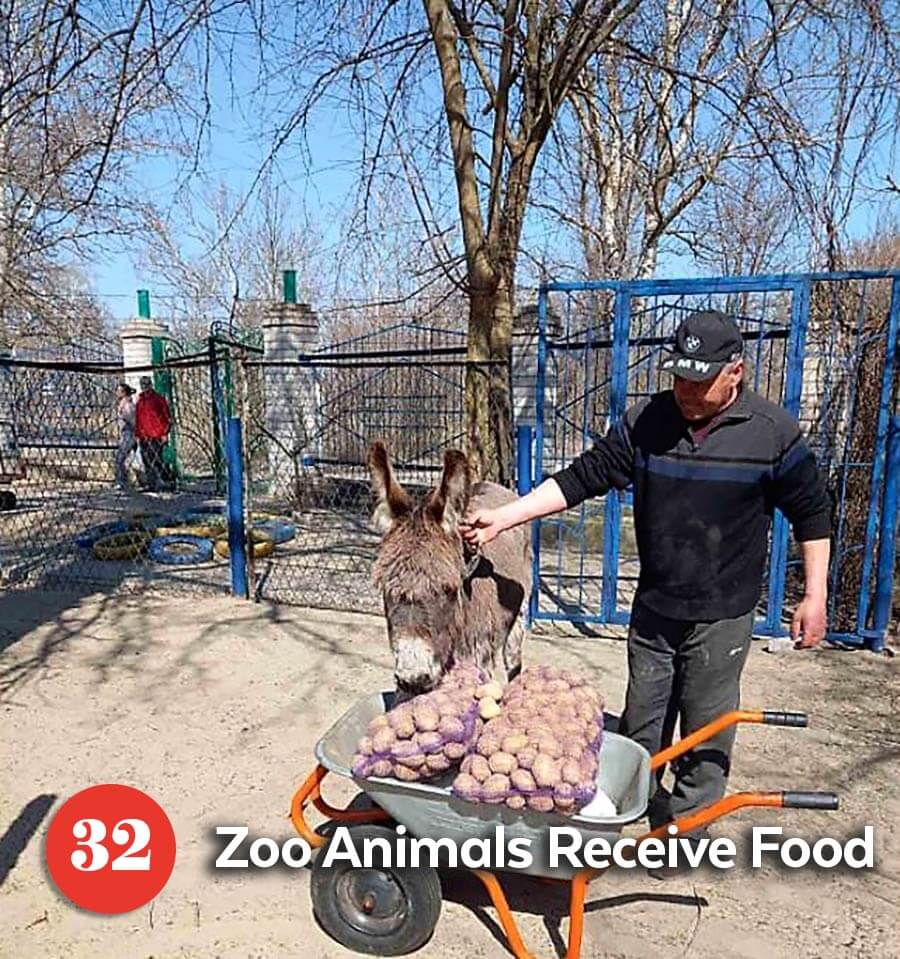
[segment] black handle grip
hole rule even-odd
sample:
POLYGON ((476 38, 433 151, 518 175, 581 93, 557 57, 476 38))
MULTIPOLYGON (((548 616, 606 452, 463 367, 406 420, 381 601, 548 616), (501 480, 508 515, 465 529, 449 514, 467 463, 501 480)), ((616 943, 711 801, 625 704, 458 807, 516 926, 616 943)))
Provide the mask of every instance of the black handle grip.
POLYGON ((839 798, 835 793, 815 792, 799 792, 787 791, 782 793, 784 808, 796 808, 826 810, 837 810, 839 806, 839 798))
POLYGON ((808 727, 808 719, 806 714, 802 712, 763 710, 764 723, 766 724, 790 727, 808 727))

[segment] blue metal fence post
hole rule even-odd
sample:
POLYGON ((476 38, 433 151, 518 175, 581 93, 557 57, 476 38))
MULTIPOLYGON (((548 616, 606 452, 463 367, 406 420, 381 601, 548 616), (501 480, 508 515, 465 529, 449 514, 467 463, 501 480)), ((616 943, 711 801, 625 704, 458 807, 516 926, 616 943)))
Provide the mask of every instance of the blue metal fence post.
POLYGON ((881 495, 891 418, 891 401, 900 319, 900 278, 893 278, 891 301, 885 340, 885 360, 883 370, 875 446, 875 456, 872 469, 870 495, 857 616, 857 633, 862 636, 867 625, 871 592, 870 581, 881 500, 881 495))
MULTIPOLYGON (((528 424, 519 424, 516 431, 516 451, 517 467, 516 480, 517 492, 519 496, 525 496, 530 492, 533 486, 533 469, 532 446, 534 435, 534 428, 528 424)), ((526 616, 528 627, 532 625, 532 608, 531 595, 528 599, 528 608, 526 616)), ((538 521, 531 523, 532 546, 534 550, 534 542, 537 537, 538 521)))
MULTIPOLYGON (((792 284, 792 309, 787 351, 788 366, 785 379, 784 407, 795 417, 799 415, 802 390, 803 372, 809 314, 811 286, 809 278, 792 284)), ((772 544, 769 562, 769 579, 765 633, 776 636, 786 633, 781 624, 784 601, 788 547, 788 522, 780 511, 776 511, 772 531, 772 544)))
POLYGON ((873 629, 879 634, 871 639, 871 648, 876 652, 883 651, 885 643, 885 634, 891 613, 893 590, 894 566, 896 555, 897 522, 900 515, 900 451, 900 416, 894 416, 892 420, 887 453, 885 484, 879 534, 879 551, 873 615, 873 629))
POLYGON ((226 439, 228 538, 232 591, 233 595, 249 599, 247 557, 247 540, 244 522, 244 480, 241 419, 233 417, 228 420, 226 439))
MULTIPOLYGON (((533 485, 538 486, 543 480, 543 459, 545 404, 545 394, 547 355, 547 332, 548 290, 543 283, 539 289, 538 302, 538 327, 535 416, 535 433, 534 458, 531 471, 533 485)), ((532 525, 532 590, 529 603, 528 620, 530 624, 537 616, 539 608, 540 582, 540 534, 541 520, 535 520, 532 525)))
MULTIPOLYGON (((616 291, 614 306, 612 361, 609 395, 610 426, 615 425, 620 421, 626 410, 628 384, 628 356, 631 310, 631 289, 626 285, 616 291)), ((619 491, 613 490, 607 494, 604 505, 603 559, 600 612, 601 622, 611 622, 615 617, 617 605, 618 559, 620 538, 621 501, 619 491)))

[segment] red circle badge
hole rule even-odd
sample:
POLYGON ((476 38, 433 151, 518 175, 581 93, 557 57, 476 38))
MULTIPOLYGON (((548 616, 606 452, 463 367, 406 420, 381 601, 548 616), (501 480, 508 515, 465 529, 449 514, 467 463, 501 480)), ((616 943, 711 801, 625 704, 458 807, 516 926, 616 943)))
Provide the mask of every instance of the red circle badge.
POLYGON ((49 872, 60 891, 77 906, 96 913, 109 914, 126 913, 147 903, 163 889, 174 867, 176 846, 174 831, 167 815, 158 803, 141 790, 126 785, 106 784, 87 788, 70 797, 57 812, 48 830, 46 842, 46 858, 49 872))

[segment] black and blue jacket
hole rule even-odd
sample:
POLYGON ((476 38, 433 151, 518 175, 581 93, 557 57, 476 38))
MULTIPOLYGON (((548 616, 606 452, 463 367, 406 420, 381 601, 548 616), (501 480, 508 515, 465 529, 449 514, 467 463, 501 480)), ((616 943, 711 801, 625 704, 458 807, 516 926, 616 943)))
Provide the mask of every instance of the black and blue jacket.
POLYGON ((554 477, 571 508, 587 498, 633 485, 635 530, 640 560, 638 598, 658 614, 678 620, 711 621, 743 615, 758 603, 765 568, 769 526, 775 506, 790 520, 797 542, 830 537, 830 503, 817 466, 794 418, 787 411, 745 388, 697 444, 670 391, 661 392, 631 407, 607 435, 554 477))

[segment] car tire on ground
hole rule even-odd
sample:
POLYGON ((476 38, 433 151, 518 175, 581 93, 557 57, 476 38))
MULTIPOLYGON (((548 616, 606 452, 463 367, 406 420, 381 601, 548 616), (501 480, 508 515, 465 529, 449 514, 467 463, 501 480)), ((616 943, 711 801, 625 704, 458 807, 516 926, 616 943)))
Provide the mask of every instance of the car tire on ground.
POLYGON ((212 542, 207 538, 198 535, 182 534, 156 536, 151 540, 149 548, 149 557, 154 562, 167 565, 188 566, 209 561, 213 554, 212 542))

